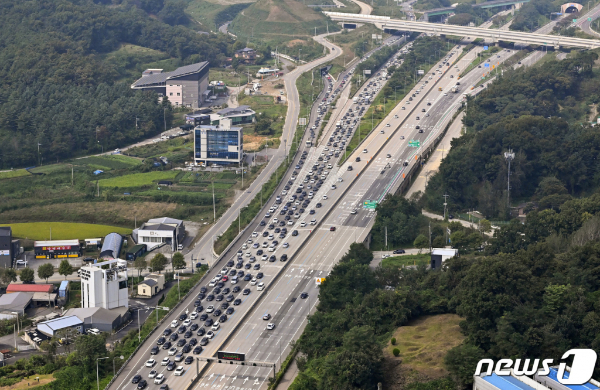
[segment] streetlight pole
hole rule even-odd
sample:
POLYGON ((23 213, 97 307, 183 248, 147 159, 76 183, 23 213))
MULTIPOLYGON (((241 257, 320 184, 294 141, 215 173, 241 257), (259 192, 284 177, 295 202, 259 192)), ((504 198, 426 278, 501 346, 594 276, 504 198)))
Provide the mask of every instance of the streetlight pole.
POLYGON ((98 361, 101 360, 107 359, 110 357, 103 357, 101 358, 97 358, 97 389, 99 390, 99 368, 98 361))

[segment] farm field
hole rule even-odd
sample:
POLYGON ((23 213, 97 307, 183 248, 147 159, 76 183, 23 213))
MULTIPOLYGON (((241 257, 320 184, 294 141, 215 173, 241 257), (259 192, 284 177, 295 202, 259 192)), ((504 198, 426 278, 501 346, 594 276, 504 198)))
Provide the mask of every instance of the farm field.
POLYGON ((50 229, 52 232, 52 240, 73 239, 77 239, 82 240, 86 238, 90 238, 103 237, 112 232, 126 235, 131 233, 132 229, 111 226, 107 225, 103 225, 80 223, 56 222, 36 222, 32 223, 26 223, 4 224, 0 226, 10 226, 14 237, 36 240, 50 240, 50 229))
POLYGON ((162 180, 173 180, 180 172, 178 171, 154 171, 156 172, 140 173, 131 174, 112 178, 98 180, 101 187, 109 187, 126 188, 139 187, 152 184, 157 181, 162 180))
POLYGON ((383 267, 395 267, 400 268, 400 267, 417 265, 428 264, 430 260, 430 254, 424 253, 425 254, 406 255, 391 257, 382 260, 381 265, 383 267))
POLYGON ((13 178, 23 176, 29 175, 31 174, 24 169, 19 169, 17 170, 13 170, 4 172, 0 172, 0 180, 13 178))

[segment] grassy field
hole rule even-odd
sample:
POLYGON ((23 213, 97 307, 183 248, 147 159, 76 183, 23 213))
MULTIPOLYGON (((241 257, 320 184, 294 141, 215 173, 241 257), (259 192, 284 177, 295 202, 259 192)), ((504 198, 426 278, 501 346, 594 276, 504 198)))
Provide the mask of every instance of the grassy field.
POLYGON ((124 169, 131 168, 136 166, 141 165, 142 161, 139 159, 122 155, 109 155, 107 156, 93 156, 76 160, 72 163, 75 165, 85 165, 93 169, 100 169, 106 171, 111 170, 124 169))
POLYGON ((20 169, 16 170, 13 170, 4 172, 0 172, 0 180, 13 178, 17 177, 30 175, 30 173, 24 169, 20 169))
POLYGON ((36 240, 50 240, 50 230, 52 230, 52 240, 73 239, 79 239, 103 237, 112 232, 114 232, 126 235, 131 233, 131 229, 102 225, 79 223, 53 222, 36 222, 32 223, 18 223, 7 225, 0 225, 1 226, 10 226, 12 229, 13 236, 20 238, 24 238, 36 240))
POLYGON ((29 379, 25 379, 11 386, 3 388, 6 390, 21 390, 39 388, 55 380, 52 374, 41 375, 35 374, 29 379), (39 382, 34 379, 39 377, 39 382))
POLYGON ((142 173, 138 173, 105 179, 98 180, 101 187, 106 187, 129 188, 150 185, 160 180, 173 180, 181 172, 177 171, 153 171, 155 172, 142 173))
POLYGON ((388 359, 402 359, 402 365, 422 373, 434 379, 446 376, 448 373, 443 365, 443 359, 448 350, 458 345, 463 341, 464 337, 460 331, 459 323, 462 319, 453 313, 431 316, 423 316, 405 326, 398 328, 393 335, 398 342, 394 347, 389 341, 383 352, 388 359), (394 357, 392 352, 394 348, 398 348, 401 352, 398 358, 394 357))
POLYGON ((382 260, 382 267, 400 267, 416 265, 428 264, 431 258, 429 253, 425 253, 427 254, 406 255, 391 257, 382 260))
MULTIPOLYGON (((170 58, 168 54, 160 51, 140 46, 129 44, 123 44, 117 49, 102 56, 109 62, 116 65, 115 69, 120 69, 121 73, 121 79, 129 79, 132 77, 140 78, 142 72, 147 68, 157 66, 148 66, 151 64, 155 64, 160 61, 170 61, 170 58)), ((170 67, 166 65, 165 70, 170 71, 170 67)))

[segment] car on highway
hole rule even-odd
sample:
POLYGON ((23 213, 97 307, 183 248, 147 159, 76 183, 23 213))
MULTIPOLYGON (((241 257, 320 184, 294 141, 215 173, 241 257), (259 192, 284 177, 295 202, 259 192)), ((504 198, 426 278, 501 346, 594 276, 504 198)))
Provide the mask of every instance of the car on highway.
POLYGON ((135 375, 132 379, 132 382, 131 383, 135 384, 139 383, 142 379, 141 375, 137 374, 139 375, 135 375))
POLYGON ((177 327, 179 324, 177 320, 174 320, 172 321, 170 326, 173 328, 177 327))
POLYGON ((301 299, 306 299, 308 297, 308 293, 304 292, 302 292, 300 296, 301 299))
POLYGON ((155 346, 151 349, 150 355, 155 355, 159 353, 159 347, 155 346))
POLYGON ((171 361, 171 362, 168 363, 166 368, 168 372, 169 371, 173 371, 175 368, 175 363, 171 361))
POLYGON ((264 290, 265 284, 262 282, 258 284, 257 287, 257 291, 261 291, 264 290))
POLYGON ((330 226, 330 231, 336 231, 336 227, 332 226, 331 228, 330 226))
POLYGON ((394 250, 393 253, 394 254, 402 254, 406 253, 404 249, 396 249, 398 250, 394 250))
POLYGON ((158 374, 154 379, 154 384, 163 384, 161 383, 165 380, 165 376, 162 374, 158 374))
MULTIPOLYGON (((236 306, 241 304, 242 302, 242 300, 238 298, 239 299, 237 299, 233 302, 234 306, 235 304, 236 306)), ((247 295, 246 293, 245 295, 247 295)))
POLYGON ((168 354, 170 356, 175 356, 178 351, 176 347, 171 347, 173 348, 169 349, 168 354))
POLYGON ((175 370, 174 375, 178 376, 182 376, 185 370, 183 366, 178 366, 175 370))
POLYGON ((264 315, 263 315, 262 319, 264 320, 268 320, 267 321, 271 319, 273 317, 268 313, 264 315))
POLYGON ((147 387, 147 381, 145 380, 141 380, 137 385, 137 389, 143 389, 147 387))

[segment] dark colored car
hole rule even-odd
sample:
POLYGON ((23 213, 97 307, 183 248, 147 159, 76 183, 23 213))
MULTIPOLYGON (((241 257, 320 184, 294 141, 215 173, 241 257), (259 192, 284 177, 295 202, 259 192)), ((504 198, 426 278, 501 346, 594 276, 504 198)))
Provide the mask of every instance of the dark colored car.
POLYGON ((288 258, 287 254, 283 254, 280 259, 280 261, 286 261, 288 258))
POLYGON ((220 309, 216 309, 213 313, 213 316, 218 317, 220 314, 221 316, 222 311, 220 309))
POLYGON ((200 342, 200 346, 206 346, 209 342, 209 341, 208 337, 203 337, 200 342))
POLYGON ((226 302, 222 303, 220 307, 222 310, 226 310, 229 306, 230 305, 226 302))
POLYGON ((177 333, 173 333, 169 338, 170 341, 176 341, 179 337, 177 333))
POLYGON ((213 301, 215 297, 213 297, 215 296, 211 294, 207 296, 206 299, 206 300, 210 302, 211 301, 213 301))
POLYGON ((206 332, 205 328, 200 328, 196 334, 198 336, 204 336, 206 332))
POLYGON ((292 236, 298 236, 298 231, 297 230, 293 230, 292 232, 292 236))
POLYGON ((243 295, 249 295, 251 291, 249 290, 251 289, 246 288, 248 289, 244 289, 243 291, 243 295))
POLYGON ((187 356, 184 361, 185 364, 191 364, 193 361, 194 360, 192 356, 187 356))
POLYGON ((154 346, 151 350, 151 355, 157 355, 159 351, 159 347, 158 346, 154 346))
POLYGON ((242 302, 242 300, 238 298, 239 299, 237 299, 233 302, 234 306, 235 304, 236 306, 241 304, 242 302))
POLYGON ((169 371, 173 371, 175 368, 175 363, 173 362, 169 362, 167 365, 167 370, 169 371))
POLYGON ((199 325, 195 323, 194 323, 190 326, 190 330, 192 331, 196 331, 198 329, 199 325))
POLYGON ((222 315, 221 317, 220 315, 219 321, 221 324, 227 321, 227 317, 228 319, 227 315, 222 315))
POLYGON ((164 344, 163 344, 162 348, 165 350, 167 350, 171 348, 172 344, 170 341, 168 341, 164 344))
POLYGON ((184 346, 187 342, 186 339, 183 338, 181 339, 177 342, 177 346, 180 347, 184 346))
POLYGON ((202 353, 203 349, 201 346, 196 346, 193 351, 193 354, 197 354, 195 355, 202 353))
POLYGON ((186 344, 182 349, 182 353, 189 353, 192 347, 188 344, 186 344))
POLYGON ((188 343, 188 345, 193 346, 195 346, 197 343, 197 339, 195 338, 191 338, 188 343))
POLYGON ((208 327, 212 326, 214 322, 212 318, 209 318, 205 321, 204 326, 208 327))
POLYGON ((394 254, 404 254, 405 252, 405 250, 403 249, 396 249, 398 250, 394 250, 393 253, 394 254))
POLYGON ((233 314, 235 309, 233 307, 229 307, 226 311, 226 314, 229 315, 233 314))
POLYGON ((179 321, 185 321, 183 320, 187 319, 187 314, 184 313, 179 316, 179 321))
POLYGON ((203 313, 205 314, 202 314, 199 318, 200 321, 204 321, 208 318, 208 314, 207 313, 203 313))
POLYGON ((143 389, 147 387, 147 383, 146 380, 142 380, 138 383, 137 388, 138 389, 143 389))
POLYGON ((220 294, 216 296, 215 300, 218 301, 223 301, 224 297, 222 294, 220 294))
POLYGON ((302 294, 301 292, 300 298, 302 299, 306 299, 308 297, 308 293, 304 292, 302 294))
POLYGON ((165 336, 169 336, 172 332, 173 331, 169 328, 168 328, 164 330, 163 335, 165 336))
POLYGON ((270 262, 275 262, 277 259, 275 255, 271 255, 273 256, 270 256, 269 261, 270 262))
POLYGON ((256 276, 257 279, 262 279, 263 277, 263 273, 261 272, 259 272, 256 276))
POLYGON ((187 330, 188 329, 184 326, 180 326, 177 332, 177 333, 182 334, 186 332, 187 330))
POLYGON ((139 383, 142 379, 141 375, 135 375, 132 379, 132 383, 139 383))
POLYGON ((236 293, 240 291, 241 289, 241 287, 239 286, 235 286, 232 291, 234 293, 236 293))
POLYGON ((231 294, 226 297, 226 302, 230 302, 234 300, 234 296, 231 294))
POLYGON ((191 330, 189 330, 184 334, 184 338, 188 338, 192 337, 193 334, 191 330))
POLYGON ((165 337, 160 337, 157 341, 157 345, 161 345, 165 343, 166 340, 165 337))
POLYGON ((252 275, 250 274, 246 274, 243 280, 246 281, 250 281, 252 279, 252 275))

